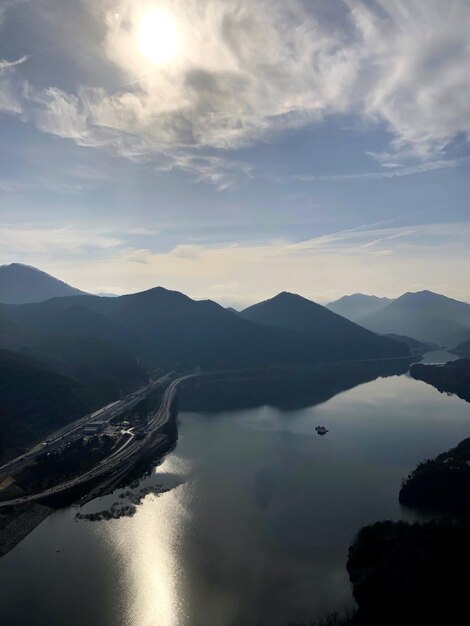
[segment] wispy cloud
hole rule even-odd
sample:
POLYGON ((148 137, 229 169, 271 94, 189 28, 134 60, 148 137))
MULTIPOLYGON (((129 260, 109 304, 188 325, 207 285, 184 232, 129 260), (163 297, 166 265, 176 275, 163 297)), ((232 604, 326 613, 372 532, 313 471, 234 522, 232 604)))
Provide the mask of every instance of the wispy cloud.
POLYGON ((393 168, 389 167, 381 171, 344 174, 308 175, 294 175, 288 178, 295 180, 304 182, 313 181, 330 181, 334 182, 338 181, 371 180, 389 179, 415 175, 443 169, 455 168, 469 162, 470 157, 464 157, 457 159, 449 159, 445 160, 441 159, 433 160, 415 165, 405 167, 397 165, 393 168))
POLYGON ((30 56, 26 55, 14 61, 9 61, 0 59, 0 72, 1 72, 9 68, 11 68, 15 67, 24 63, 28 60, 29 57, 30 56))
POLYGON ((63 278, 88 291, 109 291, 118 293, 142 290, 158 285, 183 291, 196 298, 210 297, 228 304, 247 305, 288 289, 322 302, 334 299, 344 294, 358 291, 380 295, 396 296, 418 285, 469 301, 470 227, 469 223, 440 223, 408 227, 371 225, 297 242, 271 241, 209 245, 180 244, 166 252, 151 249, 155 241, 147 240, 148 247, 136 247, 128 234, 99 230, 82 230, 71 228, 47 228, 31 225, 20 228, 11 225, 3 228, 0 262, 18 260, 51 270, 60 265, 63 278))
POLYGON ((0 225, 0 235, 2 242, 2 255, 16 257, 26 254, 30 255, 47 253, 53 256, 59 251, 69 254, 87 253, 87 251, 96 250, 100 251, 118 247, 124 244, 122 240, 105 231, 86 230, 69 227, 52 227, 48 228, 25 224, 20 226, 12 224, 0 225))
POLYGON ((58 194, 79 194, 84 190, 90 188, 90 185, 86 183, 69 182, 65 180, 61 180, 50 178, 36 176, 28 180, 0 178, 0 192, 15 194, 21 194, 22 192, 37 191, 46 191, 58 194))
MULTIPOLYGON (((10 61, 0 59, 0 113, 3 112, 18 114, 22 112, 21 98, 18 92, 19 91, 18 87, 14 85, 11 79, 15 68, 28 60, 28 56, 24 56, 16 60, 10 61)), ((0 23, 1 21, 1 12, 0 14, 0 23)))
POLYGON ((209 182, 220 191, 234 188, 253 177, 254 168, 250 164, 224 157, 209 155, 197 154, 186 152, 177 152, 175 153, 168 153, 165 157, 162 164, 157 166, 158 171, 170 171, 177 169, 190 173, 198 182, 202 181, 209 182))
MULTIPOLYGON (((374 228, 346 231, 299 242, 276 241, 255 243, 206 246, 178 246, 167 253, 156 253, 149 250, 140 250, 138 257, 141 264, 138 269, 131 270, 134 285, 150 286, 157 283, 184 291, 195 297, 210 297, 228 303, 249 304, 271 296, 286 288, 319 301, 328 301, 345 294, 357 291, 382 295, 397 296, 419 284, 468 301, 470 294, 463 286, 462 275, 455 274, 455 262, 459 262, 461 267, 470 267, 470 254, 467 243, 470 236, 470 224, 442 224, 414 226, 410 228, 374 228)), ((127 261, 124 256, 120 262, 126 267, 127 261)))

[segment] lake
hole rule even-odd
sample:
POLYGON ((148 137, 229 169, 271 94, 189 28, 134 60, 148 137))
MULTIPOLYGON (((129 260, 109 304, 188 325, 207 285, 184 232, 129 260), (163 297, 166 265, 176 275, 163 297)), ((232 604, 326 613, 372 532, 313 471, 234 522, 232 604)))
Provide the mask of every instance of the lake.
MULTIPOLYGON (((361 526, 383 519, 425 519, 398 504, 400 481, 419 462, 457 444, 470 434, 470 405, 455 397, 447 397, 424 383, 403 375, 377 379, 339 394, 322 404, 289 411, 267 406, 214 413, 179 413, 177 447, 133 490, 161 486, 165 493, 146 495, 134 516, 95 522, 76 519, 76 506, 55 512, 0 561, 0 612, 2 626, 258 626, 279 626, 320 616, 353 603, 345 565, 348 547, 361 526), (315 431, 316 425, 325 425, 330 432, 322 438, 315 431)), ((122 490, 85 506, 87 512, 99 511, 120 500, 122 490)), ((427 362, 449 360, 451 355, 436 353, 427 355, 427 362)))

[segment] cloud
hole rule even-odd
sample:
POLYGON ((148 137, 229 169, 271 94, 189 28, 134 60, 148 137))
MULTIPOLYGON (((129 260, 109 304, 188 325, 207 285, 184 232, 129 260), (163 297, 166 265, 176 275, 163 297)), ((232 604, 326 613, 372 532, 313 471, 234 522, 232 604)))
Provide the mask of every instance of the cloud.
MULTIPOLYGON (((327 21, 312 2, 274 0, 160 0, 158 8, 174 26, 179 40, 171 58, 160 63, 146 54, 138 35, 147 16, 157 5, 151 0, 81 0, 101 34, 101 56, 96 63, 108 63, 123 80, 114 91, 98 77, 68 92, 56 85, 43 89, 28 84, 23 104, 40 130, 73 140, 81 146, 104 148, 131 159, 160 159, 158 169, 179 168, 224 190, 251 176, 248 168, 230 159, 225 151, 241 148, 280 131, 317 122, 332 114, 355 114, 370 123, 387 127, 393 137, 388 151, 374 157, 388 169, 405 164, 399 173, 386 172, 385 176, 410 175, 424 171, 415 161, 434 162, 427 169, 454 166, 441 155, 457 135, 468 139, 470 131, 470 82, 467 75, 470 59, 468 36, 470 24, 470 4, 465 0, 351 0, 335 3, 336 19, 327 21)), ((78 59, 81 50, 75 48, 68 53, 78 59)), ((362 177, 375 178, 374 172, 362 177)))
POLYGON ((470 224, 440 224, 409 227, 374 228, 341 232, 300 242, 275 241, 258 243, 205 246, 179 246, 168 252, 140 251, 140 260, 145 259, 145 264, 130 270, 126 255, 115 261, 116 269, 121 268, 121 274, 127 278, 132 289, 147 288, 158 284, 183 291, 196 298, 209 297, 225 303, 244 306, 269 297, 285 289, 300 293, 317 301, 324 302, 355 291, 382 295, 397 296, 419 284, 464 300, 469 300, 468 290, 462 287, 462 271, 456 272, 455 267, 470 267, 470 254, 468 248, 470 224))
POLYGON ((29 56, 26 55, 14 61, 0 60, 0 72, 1 72, 9 68, 11 68, 15 67, 24 63, 28 60, 29 56))
POLYGON ((87 185, 67 182, 41 177, 35 177, 28 180, 8 179, 0 178, 0 192, 13 194, 17 195, 29 191, 48 191, 59 194, 78 194, 89 187, 87 185))
POLYGON ((418 225, 407 228, 377 224, 335 233, 299 242, 273 241, 208 245, 180 244, 167 251, 151 249, 159 240, 146 239, 145 248, 133 244, 133 237, 127 234, 99 229, 90 230, 29 225, 22 226, 6 225, 0 233, 2 240, 0 264, 15 260, 37 266, 55 274, 60 266, 63 279, 89 292, 109 291, 115 293, 134 292, 159 285, 182 291, 195 298, 211 298, 226 304, 245 306, 269 297, 285 289, 299 293, 320 302, 330 301, 347 293, 359 292, 395 296, 419 286, 469 301, 470 261, 470 223, 440 223, 428 225, 418 225))
POLYGON ((156 67, 140 53, 137 36, 139 25, 152 3, 146 1, 120 0, 107 10, 104 2, 98 16, 106 25, 107 30, 103 45, 104 54, 122 73, 125 80, 124 87, 113 93, 98 87, 82 87, 73 95, 54 87, 39 93, 30 88, 28 92, 30 100, 40 105, 34 116, 41 129, 76 141, 82 145, 109 145, 125 156, 148 155, 172 147, 194 147, 233 148, 250 143, 270 130, 296 125, 319 116, 333 95, 339 100, 352 74, 349 70, 350 62, 333 37, 322 31, 318 23, 295 0, 290 8, 284 3, 261 0, 257 4, 237 1, 222 3, 211 0, 203 3, 184 0, 161 0, 159 7, 175 18, 183 44, 173 62, 166 67, 156 67), (334 84, 325 76, 324 59, 335 76, 334 84))
POLYGON ((34 225, 22 225, 6 224, 0 226, 0 235, 2 243, 2 255, 7 258, 12 256, 17 257, 26 254, 31 255, 44 253, 53 257, 59 253, 74 254, 81 253, 86 254, 91 251, 100 251, 118 247, 122 245, 122 240, 104 231, 102 232, 82 230, 71 227, 62 227, 40 228, 34 225))
POLYGON ((405 229, 395 228, 376 228, 360 231, 347 231, 296 243, 277 241, 259 243, 204 246, 179 246, 168 252, 154 252, 148 249, 138 251, 139 265, 134 264, 136 251, 126 251, 119 257, 102 266, 95 277, 90 270, 90 281, 106 282, 100 272, 109 277, 109 286, 135 291, 159 285, 185 292, 196 298, 212 298, 226 304, 245 306, 270 297, 286 288, 321 302, 332 300, 342 295, 356 291, 381 295, 397 296, 418 284, 468 301, 467 280, 462 281, 462 274, 456 275, 455 268, 456 260, 460 267, 470 267, 470 255, 468 248, 470 229, 469 224, 436 224, 405 229))
POLYGON ((468 68, 470 64, 470 49, 468 45, 468 35, 470 24, 470 4, 465 0, 379 0, 380 13, 361 1, 349 0, 354 22, 362 40, 360 46, 360 71, 358 83, 365 87, 364 113, 371 118, 385 121, 395 136, 392 146, 397 153, 425 158, 439 152, 460 133, 468 138, 470 131, 470 83, 468 79, 468 68))
POLYGON ((387 158, 382 164, 385 169, 381 171, 371 172, 365 172, 346 174, 314 175, 296 175, 289 177, 292 179, 305 182, 314 181, 334 181, 375 180, 397 178, 405 176, 409 176, 445 169, 454 168, 469 162, 469 157, 463 157, 459 159, 439 159, 408 166, 402 166, 398 163, 396 163, 397 155, 394 156, 395 161, 393 167, 387 158))
MULTIPOLYGON (((11 79, 14 69, 28 60, 29 56, 25 56, 13 61, 9 61, 0 59, 0 113, 3 112, 17 114, 21 113, 22 109, 19 96, 11 79)), ((2 15, 0 12, 0 23, 2 15)))
POLYGON ((197 182, 204 181, 209 182, 220 191, 230 189, 236 187, 241 183, 249 179, 253 176, 253 167, 247 163, 227 158, 223 158, 218 156, 198 154, 181 151, 167 154, 162 164, 157 166, 157 170, 169 172, 174 169, 178 169, 192 174, 197 182))

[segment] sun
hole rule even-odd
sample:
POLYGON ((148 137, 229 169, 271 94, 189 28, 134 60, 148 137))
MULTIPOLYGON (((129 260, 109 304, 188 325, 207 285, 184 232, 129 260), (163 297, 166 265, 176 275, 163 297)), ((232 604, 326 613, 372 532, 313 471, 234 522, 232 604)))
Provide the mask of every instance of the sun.
POLYGON ((141 54, 149 61, 157 65, 166 65, 174 58, 178 51, 180 45, 178 28, 176 22, 172 16, 164 10, 156 9, 152 9, 143 16, 138 25, 138 43, 141 54))

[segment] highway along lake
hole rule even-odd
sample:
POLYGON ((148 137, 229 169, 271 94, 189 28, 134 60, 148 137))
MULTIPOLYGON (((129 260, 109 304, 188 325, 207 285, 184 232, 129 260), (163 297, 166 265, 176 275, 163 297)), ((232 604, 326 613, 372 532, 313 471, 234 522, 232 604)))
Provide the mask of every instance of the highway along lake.
MULTIPOLYGON (((265 405, 243 409, 209 412, 180 412, 178 420, 178 442, 173 452, 138 482, 81 508, 71 507, 55 512, 0 561, 0 613, 3 626, 235 626, 280 625, 319 617, 353 603, 345 565, 348 547, 361 526, 383 519, 424 519, 398 504, 400 482, 419 462, 455 445, 470 433, 470 405, 403 374, 363 383, 320 404, 287 410, 265 405), (116 519, 79 519, 76 514, 91 514, 106 511, 116 519), (314 430, 320 424, 330 431, 322 437, 314 430), (119 511, 135 513, 119 517, 119 511)), ((447 360, 450 355, 436 353, 427 360, 447 360)))

